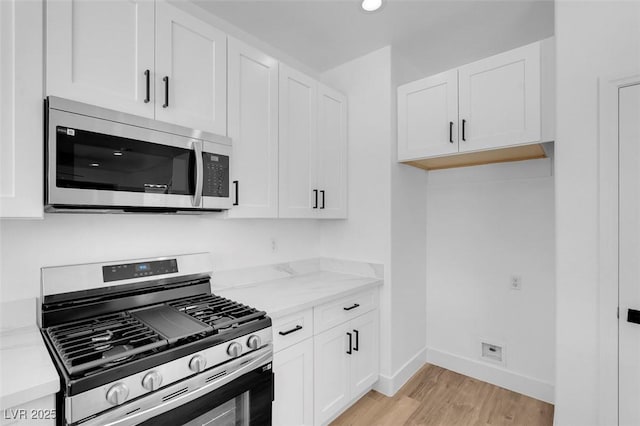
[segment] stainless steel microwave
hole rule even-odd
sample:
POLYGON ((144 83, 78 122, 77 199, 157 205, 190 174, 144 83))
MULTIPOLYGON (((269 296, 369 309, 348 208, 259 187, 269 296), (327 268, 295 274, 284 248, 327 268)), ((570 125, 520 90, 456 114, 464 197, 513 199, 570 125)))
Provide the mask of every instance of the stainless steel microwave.
POLYGON ((45 142, 46 160, 45 211, 106 212, 160 212, 193 213, 231 209, 230 186, 230 170, 231 140, 226 137, 195 130, 56 97, 48 97, 45 101, 45 142))

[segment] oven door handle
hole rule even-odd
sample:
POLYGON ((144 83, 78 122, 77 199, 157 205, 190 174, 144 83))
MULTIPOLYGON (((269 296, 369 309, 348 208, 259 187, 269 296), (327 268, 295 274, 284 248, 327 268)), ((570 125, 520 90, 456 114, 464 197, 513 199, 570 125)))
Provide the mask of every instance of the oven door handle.
POLYGON ((194 207, 201 207, 203 186, 203 145, 202 141, 193 140, 192 143, 192 148, 195 152, 195 161, 196 165, 195 176, 195 180, 196 184, 195 191, 192 203, 194 207))
POLYGON ((136 410, 134 404, 125 404, 87 421, 82 423, 83 426, 95 426, 99 425, 110 426, 123 426, 136 425, 187 403, 223 386, 228 383, 261 366, 272 362, 273 356, 273 346, 270 344, 252 353, 253 357, 249 360, 245 360, 243 356, 223 365, 200 373, 190 379, 170 385, 164 392, 155 392, 157 398, 185 388, 190 388, 202 382, 201 386, 192 391, 183 394, 163 402, 157 403, 150 401, 150 407, 146 409, 136 410), (222 374, 233 366, 239 367, 228 374, 222 374), (206 378, 214 376, 220 374, 219 378, 206 382, 206 378), (137 411, 128 415, 132 409, 137 411))

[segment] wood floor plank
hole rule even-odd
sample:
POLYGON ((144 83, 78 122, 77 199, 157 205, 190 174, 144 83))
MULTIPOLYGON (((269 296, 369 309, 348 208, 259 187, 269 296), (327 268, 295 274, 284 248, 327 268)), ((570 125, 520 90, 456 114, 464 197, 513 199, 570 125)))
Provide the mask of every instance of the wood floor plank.
POLYGON ((552 426, 554 407, 552 405, 433 365, 427 364, 420 370, 391 399, 375 391, 371 391, 334 421, 331 426, 397 426, 401 425, 424 426, 552 426))

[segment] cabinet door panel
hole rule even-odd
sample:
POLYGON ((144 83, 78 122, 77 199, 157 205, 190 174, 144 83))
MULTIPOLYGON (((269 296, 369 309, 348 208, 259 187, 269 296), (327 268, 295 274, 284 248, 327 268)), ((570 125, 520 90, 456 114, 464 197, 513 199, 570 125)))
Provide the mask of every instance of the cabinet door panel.
POLYGON ((347 104, 346 97, 338 92, 322 85, 318 85, 318 136, 317 140, 318 184, 318 189, 322 191, 320 197, 319 215, 323 218, 347 218, 347 104))
POLYGON ((156 9, 156 119, 200 130, 226 135, 226 34, 189 14, 163 1, 157 1, 156 9), (164 77, 168 77, 168 93, 164 77))
POLYGON ((43 90, 43 3, 37 1, 3 0, 0 4, 0 217, 27 218, 41 218, 43 214, 43 170, 42 166, 43 90))
POLYGON ((379 369, 378 321, 378 311, 375 310, 356 318, 350 322, 351 332, 354 333, 354 345, 353 356, 351 364, 351 377, 352 399, 367 391, 378 379, 379 369))
POLYGON ((273 406, 273 424, 281 426, 313 425, 313 340, 311 338, 274 354, 273 366, 275 377, 275 396, 273 406))
POLYGON ((460 97, 460 132, 462 133, 462 120, 465 120, 464 138, 460 138, 460 152, 528 143, 539 141, 541 136, 540 103, 541 90, 540 81, 540 43, 535 43, 530 45, 461 67, 459 71, 460 97))
POLYGON ((314 337, 314 407, 315 425, 322 425, 329 419, 334 417, 350 400, 352 393, 350 387, 350 367, 351 355, 347 355, 348 345, 347 332, 349 331, 348 323, 329 330, 314 337))
POLYGON ((458 80, 457 69, 446 72, 398 87, 398 157, 400 161, 454 153, 458 151, 457 123, 458 119, 458 80))
POLYGON ((229 137, 233 139, 232 180, 238 182, 238 204, 229 211, 229 217, 277 217, 278 210, 278 64, 276 60, 230 37, 228 47, 229 51, 228 58, 228 94, 229 98, 228 111, 229 137))
MULTIPOLYGON (((154 3, 146 0, 60 0, 47 2, 47 52, 46 93, 133 114, 154 118, 153 93, 149 94, 149 102, 144 102, 147 95, 145 71, 153 72, 154 62, 154 3)), ((154 89, 151 83, 150 92, 154 89)))
POLYGON ((280 133, 279 156, 280 185, 279 200, 279 211, 280 217, 291 218, 308 218, 317 216, 317 209, 313 209, 315 199, 313 190, 317 189, 315 152, 317 121, 317 106, 316 102, 317 86, 314 80, 286 66, 281 64, 280 68, 279 103, 280 107, 279 126, 280 133))

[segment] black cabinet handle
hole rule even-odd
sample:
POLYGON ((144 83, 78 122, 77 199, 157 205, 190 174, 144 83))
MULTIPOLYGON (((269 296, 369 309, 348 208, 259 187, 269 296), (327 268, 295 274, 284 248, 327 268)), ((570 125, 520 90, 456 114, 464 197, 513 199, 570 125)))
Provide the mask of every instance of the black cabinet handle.
POLYGON ((239 205, 239 182, 238 180, 234 180, 233 182, 235 190, 235 202, 232 204, 235 206, 239 205))
POLYGON ((163 80, 165 84, 165 102, 162 106, 164 107, 162 108, 167 108, 169 105, 169 77, 167 76, 166 75, 163 79, 163 80))
POLYGON ((287 331, 281 331, 278 333, 282 336, 286 336, 287 335, 303 329, 303 327, 299 325, 296 325, 296 327, 287 331))
POLYGON ((318 207, 318 190, 316 189, 313 190, 314 194, 314 200, 315 198, 313 209, 317 209, 318 207))
POLYGON ((353 331, 355 334, 355 345, 353 349, 354 351, 358 351, 359 349, 359 331, 354 329, 353 331))
POLYGON ((640 324, 640 312, 639 310, 629 309, 628 312, 627 321, 631 323, 640 324))
POLYGON ((454 143, 453 138, 453 124, 454 124, 451 120, 449 123, 449 141, 450 143, 454 143))
POLYGON ((324 209, 325 207, 325 192, 324 190, 320 190, 321 196, 321 200, 322 200, 320 209, 324 209))
POLYGON ((359 304, 355 303, 352 306, 348 307, 344 307, 342 308, 346 311, 349 311, 356 308, 360 306, 359 304))
POLYGON ((462 140, 465 141, 466 141, 465 131, 466 121, 464 118, 462 121, 462 140))
POLYGON ((352 333, 348 332, 347 333, 349 340, 349 348, 346 352, 346 353, 351 355, 352 353, 352 333))
POLYGON ((144 100, 144 103, 149 103, 150 101, 150 70, 148 69, 144 72, 146 79, 146 96, 144 100))

